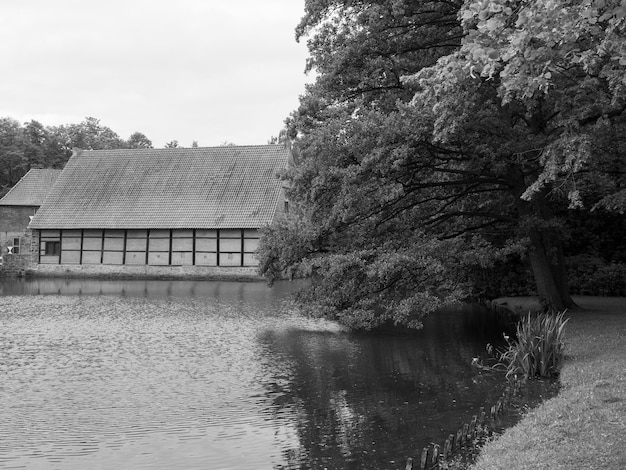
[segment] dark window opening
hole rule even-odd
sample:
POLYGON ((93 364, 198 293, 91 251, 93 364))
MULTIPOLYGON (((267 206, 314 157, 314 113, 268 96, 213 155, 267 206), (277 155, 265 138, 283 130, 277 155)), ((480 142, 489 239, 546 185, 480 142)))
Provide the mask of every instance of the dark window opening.
POLYGON ((19 254, 20 252, 20 238, 14 238, 13 241, 12 253, 15 254, 19 254))
POLYGON ((45 243, 45 255, 48 256, 56 256, 60 255, 60 241, 48 241, 46 242, 45 243))

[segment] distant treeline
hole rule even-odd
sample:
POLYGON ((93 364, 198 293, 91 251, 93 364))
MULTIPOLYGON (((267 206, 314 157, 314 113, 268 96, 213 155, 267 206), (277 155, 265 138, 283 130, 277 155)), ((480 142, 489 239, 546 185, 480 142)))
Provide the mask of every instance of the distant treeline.
MULTIPOLYGON (((81 123, 56 126, 46 126, 35 120, 22 124, 12 117, 0 118, 0 197, 5 194, 30 168, 62 168, 71 155, 73 148, 89 149, 152 148, 152 141, 141 132, 134 132, 128 139, 124 139, 111 129, 102 125, 98 119, 89 116, 81 123)), ((167 144, 167 146, 178 146, 174 141, 167 144)))

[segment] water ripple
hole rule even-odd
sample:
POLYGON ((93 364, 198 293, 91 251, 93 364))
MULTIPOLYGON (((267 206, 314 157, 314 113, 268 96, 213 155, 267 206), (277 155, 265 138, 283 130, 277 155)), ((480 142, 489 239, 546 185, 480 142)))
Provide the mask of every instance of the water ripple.
POLYGON ((215 295, 192 298, 123 296, 57 295, 0 296, 0 468, 55 469, 285 469, 402 468, 404 458, 423 444, 455 429, 460 411, 467 414, 499 395, 499 379, 478 375, 469 366, 472 356, 488 341, 460 342, 458 331, 446 327, 444 337, 386 337, 349 335, 332 323, 300 318, 285 297, 269 295, 254 285, 252 297, 246 295, 244 286, 206 287, 215 295))

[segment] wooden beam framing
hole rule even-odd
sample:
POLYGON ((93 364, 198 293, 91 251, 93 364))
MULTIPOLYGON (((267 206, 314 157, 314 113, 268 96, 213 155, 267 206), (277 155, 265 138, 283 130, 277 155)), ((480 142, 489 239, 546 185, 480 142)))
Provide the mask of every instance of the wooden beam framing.
MULTIPOLYGON (((103 264, 104 260, 104 253, 105 235, 106 229, 102 229, 101 242, 100 264, 101 265, 103 264)), ((81 258, 82 256, 82 246, 81 248, 81 258)))
POLYGON ((79 264, 82 265, 83 263, 83 258, 84 240, 84 229, 81 229, 81 238, 80 245, 79 264))
POLYGON ((127 242, 128 231, 129 230, 124 230, 123 246, 122 259, 122 265, 125 265, 126 263, 127 242))
POLYGON ((169 250, 168 265, 171 266, 172 264, 172 258, 173 238, 173 231, 171 228, 169 231, 169 250))
POLYGON ((62 260, 63 246, 63 231, 64 230, 60 229, 59 234, 59 263, 60 265, 62 260))
POLYGON ((147 229, 146 232, 146 248, 145 261, 145 265, 149 265, 149 261, 150 241, 150 229, 147 229))
POLYGON ((219 268, 220 264, 220 229, 217 229, 216 234, 216 264, 219 268))
POLYGON ((241 255, 240 266, 243 267, 244 265, 244 245, 245 237, 244 232, 245 232, 243 228, 240 230, 241 240, 241 245, 240 243, 241 251, 241 255))
POLYGON ((192 232, 192 265, 195 266, 196 264, 196 229, 193 229, 192 232))

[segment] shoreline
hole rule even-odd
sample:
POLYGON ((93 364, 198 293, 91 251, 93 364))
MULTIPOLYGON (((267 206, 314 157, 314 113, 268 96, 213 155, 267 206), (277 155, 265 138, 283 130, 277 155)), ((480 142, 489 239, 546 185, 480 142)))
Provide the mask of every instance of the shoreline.
MULTIPOLYGON (((531 411, 518 423, 482 449, 472 470, 493 470, 506 468, 510 470, 551 469, 563 470, 576 469, 626 469, 626 448, 623 444, 626 440, 626 297, 597 297, 575 296, 575 300, 579 308, 565 314, 570 318, 565 335, 565 360, 560 373, 561 389, 557 396, 546 401, 531 411)), ((507 306, 515 311, 526 312, 538 303, 533 297, 500 299, 506 301, 507 306)))

